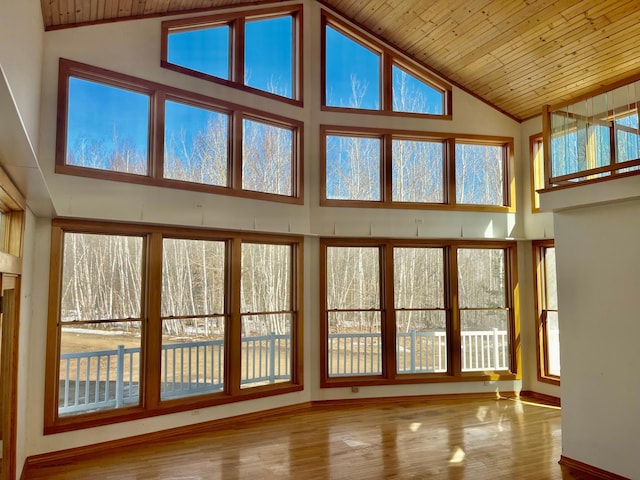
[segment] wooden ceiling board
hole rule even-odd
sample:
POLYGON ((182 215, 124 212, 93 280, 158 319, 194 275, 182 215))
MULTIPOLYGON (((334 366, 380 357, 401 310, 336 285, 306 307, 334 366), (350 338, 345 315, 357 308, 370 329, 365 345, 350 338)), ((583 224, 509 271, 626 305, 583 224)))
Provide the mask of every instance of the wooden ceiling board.
MULTIPOLYGON (((640 72, 640 1, 631 0, 320 0, 326 5, 370 31, 446 78, 517 119, 526 119, 540 114, 542 105, 559 103, 640 72)), ((41 0, 43 23, 46 29, 76 26, 98 22, 177 13, 228 6, 273 3, 278 0, 255 1, 249 0, 41 0)))

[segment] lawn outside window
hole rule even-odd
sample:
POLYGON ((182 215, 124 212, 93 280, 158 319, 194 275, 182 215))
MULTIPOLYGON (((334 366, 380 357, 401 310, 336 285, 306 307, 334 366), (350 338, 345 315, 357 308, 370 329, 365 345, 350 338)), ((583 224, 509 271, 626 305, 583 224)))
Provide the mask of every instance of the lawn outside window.
POLYGON ((168 227, 54 219, 52 227, 52 248, 46 383, 45 432, 52 433, 302 390, 302 330, 301 293, 302 243, 300 237, 197 230, 168 227))
POLYGON ((337 238, 322 238, 321 243, 321 342, 322 348, 321 383, 323 387, 464 381, 481 381, 489 379, 517 379, 520 374, 518 351, 519 322, 514 300, 517 282, 515 241, 449 241, 337 238))

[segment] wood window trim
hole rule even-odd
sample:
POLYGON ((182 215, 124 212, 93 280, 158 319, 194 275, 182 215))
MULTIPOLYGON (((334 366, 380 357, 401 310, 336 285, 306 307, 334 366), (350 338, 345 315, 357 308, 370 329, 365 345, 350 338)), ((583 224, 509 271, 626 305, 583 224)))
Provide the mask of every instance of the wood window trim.
POLYGON ((531 213, 541 213, 540 207, 535 205, 540 202, 539 201, 538 191, 544 188, 544 178, 545 174, 544 169, 544 155, 543 134, 541 133, 529 136, 529 156, 530 160, 529 164, 530 172, 530 189, 531 213), (541 156, 541 162, 537 162, 536 159, 537 155, 541 156), (542 185, 538 185, 537 179, 542 179, 542 185))
POLYGON ((484 212, 512 213, 516 211, 515 198, 515 180, 510 166, 513 162, 514 141, 512 137, 449 134, 449 133, 339 126, 335 125, 320 125, 320 206, 333 207, 433 210, 452 210, 484 212), (326 152, 326 138, 332 135, 350 137, 381 138, 382 147, 381 152, 381 201, 341 200, 327 198, 326 152), (443 203, 398 202, 392 200, 392 154, 391 143, 393 139, 444 142, 443 173, 443 203), (467 144, 503 146, 503 193, 504 205, 480 205, 456 203, 455 186, 455 142, 467 144))
POLYGON ((355 26, 322 8, 321 17, 321 111, 377 115, 411 117, 446 120, 453 120, 452 86, 432 73, 425 67, 414 61, 403 57, 400 53, 388 46, 380 39, 376 39, 371 34, 363 32, 360 28, 355 26), (380 56, 380 107, 378 110, 332 106, 327 105, 326 92, 326 61, 327 57, 326 38, 326 26, 330 26, 348 38, 380 56), (432 88, 441 92, 443 100, 442 106, 443 114, 432 114, 394 111, 392 104, 392 65, 397 66, 418 78, 432 88))
POLYGON ((56 134, 56 149, 55 172, 63 174, 130 183, 163 187, 301 205, 304 201, 303 172, 303 135, 304 123, 300 121, 180 89, 62 58, 59 62, 58 99, 58 116, 56 134), (66 164, 69 79, 70 77, 83 79, 148 95, 150 99, 148 175, 139 175, 66 164), (229 115, 230 147, 228 157, 229 167, 232 173, 229 177, 229 186, 225 187, 171 179, 163 177, 164 148, 164 105, 166 100, 171 100, 229 115), (244 190, 239 182, 242 160, 242 151, 241 118, 258 118, 264 122, 290 129, 292 133, 292 196, 244 190), (241 129, 232 133, 233 129, 241 129))
POLYGON ((357 386, 471 382, 520 379, 522 370, 521 359, 519 306, 516 290, 518 286, 517 259, 517 245, 515 241, 488 240, 472 241, 442 239, 408 240, 357 238, 331 238, 325 237, 320 239, 320 316, 321 320, 320 345, 321 358, 320 371, 320 388, 335 388, 357 386), (327 347, 329 337, 327 307, 327 247, 376 247, 380 249, 381 280, 380 305, 382 313, 381 337, 382 345, 382 373, 378 375, 369 375, 341 377, 330 377, 328 370, 328 356, 327 347), (395 365, 395 312, 393 304, 393 292, 389 285, 393 285, 393 272, 389 259, 394 247, 443 248, 445 252, 445 307, 447 311, 447 332, 449 337, 447 355, 450 360, 446 373, 400 374, 396 372, 395 365), (460 356, 461 347, 460 336, 461 329, 457 295, 452 292, 457 290, 457 252, 458 248, 486 248, 503 249, 505 253, 505 299, 508 311, 510 351, 510 371, 463 372, 460 356))
POLYGON ((218 14, 163 21, 161 25, 161 67, 180 73, 275 100, 301 107, 303 106, 303 42, 303 4, 285 6, 218 14), (244 25, 247 20, 284 17, 289 15, 292 19, 292 99, 253 87, 244 84, 244 25), (229 80, 217 77, 182 66, 174 64, 168 61, 168 37, 171 32, 197 30, 210 26, 230 25, 229 63, 230 62, 229 80))
POLYGON ((560 376, 554 375, 549 373, 548 362, 548 345, 544 323, 544 317, 545 313, 544 306, 545 277, 544 258, 543 252, 545 248, 555 247, 555 243, 553 239, 548 239, 544 240, 532 240, 533 258, 534 286, 535 303, 536 349, 536 362, 537 378, 539 382, 560 386, 560 376))
MULTIPOLYGON (((301 296, 303 291, 303 238, 295 235, 248 233, 165 226, 57 218, 52 221, 50 280, 47 333, 44 420, 44 434, 51 434, 174 413, 295 392, 303 390, 303 305, 301 296), (159 380, 160 364, 152 358, 159 358, 161 335, 159 326, 160 312, 160 299, 162 238, 173 238, 226 241, 231 251, 227 258, 228 276, 225 290, 228 301, 226 342, 233 342, 233 335, 240 337, 239 323, 240 307, 238 290, 240 285, 240 247, 243 242, 291 246, 291 299, 292 319, 291 332, 292 350, 291 380, 284 382, 247 388, 226 388, 224 392, 169 400, 160 400, 159 380), (143 278, 143 292, 143 312, 140 405, 62 417, 58 416, 58 375, 60 360, 59 304, 62 275, 63 236, 65 232, 141 236, 147 238, 143 278)), ((239 349, 229 347, 225 363, 226 383, 240 378, 239 349)))

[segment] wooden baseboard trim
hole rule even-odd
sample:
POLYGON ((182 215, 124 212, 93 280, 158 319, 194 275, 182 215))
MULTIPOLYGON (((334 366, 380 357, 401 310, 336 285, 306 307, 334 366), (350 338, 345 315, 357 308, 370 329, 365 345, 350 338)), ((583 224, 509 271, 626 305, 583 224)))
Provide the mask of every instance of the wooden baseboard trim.
POLYGON ((558 463, 567 470, 570 475, 580 480, 632 480, 630 479, 598 468, 570 458, 562 455, 558 463))
POLYGON ((539 401, 552 406, 561 407, 561 398, 532 391, 527 390, 525 391, 521 391, 519 395, 520 399, 524 397, 539 401))
POLYGON ((297 404, 235 416, 148 433, 89 445, 31 456, 26 459, 21 478, 26 478, 25 475, 30 467, 40 467, 83 456, 92 455, 117 448, 127 447, 143 443, 150 443, 164 439, 191 435, 222 428, 239 425, 289 414, 297 413, 311 408, 311 402, 297 404))
POLYGON ((513 398, 516 394, 515 392, 479 392, 476 393, 442 394, 424 395, 404 396, 382 397, 349 398, 329 400, 319 400, 311 402, 313 408, 336 407, 350 407, 359 406, 380 405, 425 402, 460 400, 478 400, 495 399, 497 400, 509 398, 513 398))

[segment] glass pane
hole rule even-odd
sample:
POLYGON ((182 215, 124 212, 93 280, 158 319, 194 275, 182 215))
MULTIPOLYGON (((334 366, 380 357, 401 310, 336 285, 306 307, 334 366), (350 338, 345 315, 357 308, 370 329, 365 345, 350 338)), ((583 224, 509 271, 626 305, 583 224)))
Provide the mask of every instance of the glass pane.
POLYGON ((140 321, 124 322, 102 323, 78 326, 67 325, 61 328, 60 352, 58 414, 64 416, 128 407, 138 405, 140 400, 140 369, 141 325, 140 321))
POLYGON ((546 335, 547 341, 547 363, 548 373, 552 375, 560 376, 560 345, 559 334, 558 311, 547 311, 546 335))
POLYGON ((243 149, 242 172, 242 189, 288 196, 293 196, 292 180, 293 176, 293 130, 244 119, 243 124, 243 149))
POLYGON ((393 181, 393 190, 392 197, 393 201, 404 202, 443 203, 444 199, 444 176, 443 172, 444 156, 444 150, 442 142, 437 142, 417 140, 397 140, 392 141, 393 148, 392 155, 393 169, 392 173, 393 181))
POLYGON ((327 309, 348 309, 361 310, 379 308, 380 304, 380 286, 379 259, 380 251, 378 247, 327 247, 327 309))
POLYGON ((143 260, 142 255, 143 241, 142 237, 73 233, 64 233, 64 252, 62 274, 61 322, 69 322, 85 320, 129 319, 141 317, 142 279, 142 270, 143 260))
POLYGON ((329 376, 379 375, 382 371, 381 362, 382 347, 381 342, 381 313, 377 311, 368 311, 366 312, 329 312, 328 317, 328 363, 327 367, 329 376))
POLYGON ((536 139, 531 147, 533 147, 531 163, 533 183, 533 202, 532 209, 540 209, 540 198, 537 190, 543 189, 545 180, 544 177, 545 172, 543 140, 541 139, 536 139))
POLYGON ((230 29, 228 25, 219 25, 211 27, 181 32, 168 33, 168 62, 200 72, 224 79, 229 79, 229 73, 230 29))
POLYGON ((442 248, 394 248, 394 292, 396 309, 409 308, 444 308, 444 254, 442 248))
POLYGON ((212 241, 164 238, 163 243, 163 253, 162 316, 189 316, 219 314, 224 314, 225 268, 225 241, 212 241))
POLYGON ((575 121, 570 118, 568 111, 556 111, 551 116, 552 137, 551 144, 552 168, 551 177, 561 176, 578 171, 577 136, 575 129, 575 121))
POLYGON ((418 113, 439 115, 443 115, 444 96, 442 92, 434 88, 427 83, 402 69, 394 65, 392 66, 393 90, 393 111, 413 113, 418 113))
POLYGON ((293 20, 291 16, 284 17, 247 21, 245 25, 245 84, 255 88, 289 98, 292 98, 293 72, 293 20))
POLYGON ((504 205, 505 201, 504 196, 505 175, 503 161, 504 147, 497 145, 484 145, 462 144, 458 143, 455 148, 456 166, 456 203, 461 204, 490 205, 504 205))
POLYGON ((66 164, 90 168, 141 175, 148 175, 149 112, 150 99, 148 95, 86 80, 70 77, 69 82, 66 151, 66 164))
POLYGON ((505 253, 503 249, 458 249, 458 292, 460 308, 485 308, 506 307, 505 272, 505 253))
POLYGON ((292 351, 292 339, 291 334, 292 314, 285 314, 257 315, 243 316, 242 321, 241 378, 241 388, 245 388, 268 384, 291 381, 292 351))
POLYGON ((254 313, 287 311, 291 309, 292 294, 291 289, 292 255, 292 249, 290 245, 277 245, 242 243, 241 312, 246 313, 254 313))
POLYGON ((462 371, 510 370, 510 352, 508 326, 508 312, 504 310, 462 310, 460 314, 461 325, 462 363, 462 371))
POLYGON ((639 146, 640 140, 638 125, 638 117, 636 112, 632 111, 625 115, 615 119, 616 127, 616 136, 617 162, 621 163, 626 161, 638 159, 640 156, 639 146))
POLYGON ((546 297, 546 309, 558 310, 557 293, 556 264, 555 247, 548 247, 543 249, 545 262, 545 275, 546 297))
POLYGON ((224 391, 224 317, 211 318, 167 319, 163 320, 161 366, 161 396, 162 400, 224 391))
POLYGON ((331 106, 379 110, 380 106, 380 92, 381 88, 380 77, 380 56, 357 42, 339 32, 330 26, 326 26, 326 105, 331 106))
POLYGON ((446 315, 445 311, 396 311, 397 333, 396 331, 397 369, 398 373, 410 373, 443 372, 447 370, 447 350, 446 315))
POLYGON ((228 186, 228 145, 229 141, 228 128, 229 120, 228 115, 221 113, 171 101, 166 101, 165 106, 165 131, 164 174, 165 178, 218 186, 228 186))
POLYGON ((347 137, 340 136, 326 136, 326 197, 329 199, 371 201, 381 201, 381 140, 377 138, 347 137))

